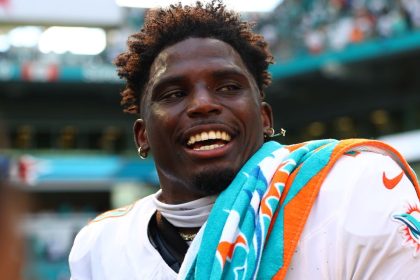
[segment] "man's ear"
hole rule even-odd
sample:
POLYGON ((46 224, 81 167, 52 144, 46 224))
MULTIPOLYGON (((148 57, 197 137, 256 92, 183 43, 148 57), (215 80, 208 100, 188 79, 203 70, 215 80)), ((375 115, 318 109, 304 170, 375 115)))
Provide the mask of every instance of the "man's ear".
POLYGON ((261 102, 261 117, 264 131, 265 131, 270 128, 274 128, 273 115, 271 106, 267 103, 265 102, 261 102))
POLYGON ((142 148, 142 150, 147 152, 150 148, 147 135, 146 127, 145 123, 143 119, 137 119, 134 124, 133 128, 134 134, 134 140, 137 146, 142 148))

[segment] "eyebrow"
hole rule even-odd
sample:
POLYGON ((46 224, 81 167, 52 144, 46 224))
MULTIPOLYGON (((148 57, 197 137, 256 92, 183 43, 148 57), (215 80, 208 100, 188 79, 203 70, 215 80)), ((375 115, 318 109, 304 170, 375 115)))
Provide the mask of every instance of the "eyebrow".
MULTIPOLYGON (((161 78, 152 88, 152 93, 158 89, 163 87, 167 85, 184 83, 187 79, 184 75, 177 75, 175 76, 170 76, 161 78)), ((212 77, 217 79, 218 78, 222 78, 228 76, 235 76, 243 78, 246 78, 246 73, 237 69, 234 67, 231 67, 227 68, 213 71, 211 74, 212 77)))
POLYGON ((225 69, 221 69, 213 72, 212 75, 215 78, 222 78, 226 76, 240 76, 245 78, 246 76, 246 72, 238 70, 239 69, 233 68, 229 68, 225 69))
POLYGON ((161 78, 158 82, 152 85, 151 90, 151 96, 153 97, 155 92, 164 87, 167 85, 176 84, 180 84, 184 82, 185 81, 185 77, 180 75, 178 76, 170 76, 161 78))
POLYGON ((161 78, 153 87, 152 90, 154 90, 157 88, 164 86, 168 84, 175 84, 184 82, 186 79, 184 76, 180 75, 178 76, 170 76, 161 78))

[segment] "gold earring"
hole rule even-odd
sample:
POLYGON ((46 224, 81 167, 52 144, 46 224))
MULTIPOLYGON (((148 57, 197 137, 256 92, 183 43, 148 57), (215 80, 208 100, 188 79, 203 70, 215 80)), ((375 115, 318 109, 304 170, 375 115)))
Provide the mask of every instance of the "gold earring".
POLYGON ((268 127, 268 132, 266 133, 264 133, 264 138, 267 139, 276 137, 282 135, 284 137, 286 134, 286 130, 282 128, 280 129, 280 133, 275 134, 275 132, 274 128, 270 127, 269 129, 268 127))
POLYGON ((275 132, 274 128, 270 127, 271 128, 268 128, 264 134, 264 139, 268 139, 273 137, 275 133, 275 132))
POLYGON ((142 160, 145 160, 147 157, 148 156, 147 151, 142 150, 142 147, 140 146, 137 151, 139 156, 142 160))

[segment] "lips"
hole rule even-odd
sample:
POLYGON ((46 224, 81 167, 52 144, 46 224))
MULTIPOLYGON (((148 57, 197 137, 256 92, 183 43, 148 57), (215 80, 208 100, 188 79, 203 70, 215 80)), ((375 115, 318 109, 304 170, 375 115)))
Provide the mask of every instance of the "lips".
POLYGON ((224 146, 231 141, 232 137, 228 132, 221 130, 208 130, 204 131, 198 132, 189 137, 187 143, 187 147, 196 151, 207 151, 216 149, 220 148, 224 146))

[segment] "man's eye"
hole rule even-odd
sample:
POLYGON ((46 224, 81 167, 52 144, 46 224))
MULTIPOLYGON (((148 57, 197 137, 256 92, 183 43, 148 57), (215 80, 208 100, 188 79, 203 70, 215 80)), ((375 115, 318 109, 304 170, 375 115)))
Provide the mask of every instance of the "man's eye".
POLYGON ((162 100, 174 100, 182 97, 185 96, 185 91, 181 90, 170 90, 172 91, 165 92, 161 97, 162 100))
POLYGON ((227 84, 222 86, 217 89, 218 92, 233 92, 238 90, 241 88, 238 85, 234 84, 227 84))

